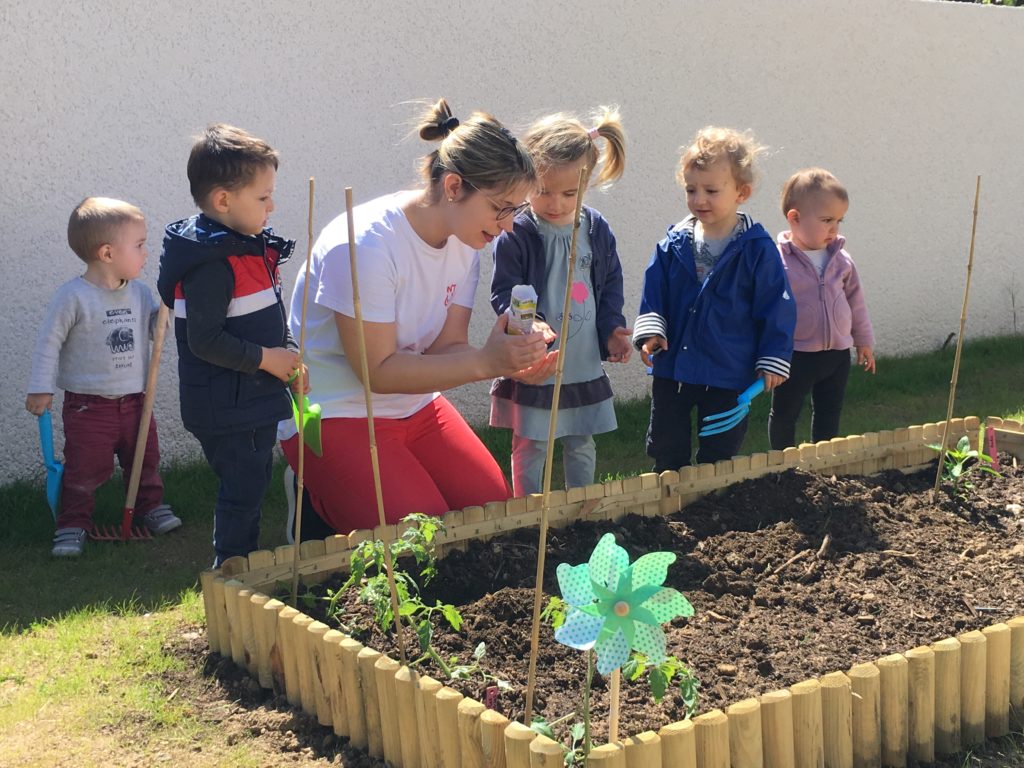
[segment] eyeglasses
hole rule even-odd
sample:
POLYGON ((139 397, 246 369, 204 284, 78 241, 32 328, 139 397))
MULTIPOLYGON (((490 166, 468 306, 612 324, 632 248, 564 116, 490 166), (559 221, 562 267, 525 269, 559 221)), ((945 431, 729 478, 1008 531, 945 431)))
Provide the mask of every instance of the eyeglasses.
MULTIPOLYGON (((496 219, 500 221, 512 216, 513 218, 526 210, 531 206, 528 200, 520 204, 512 206, 501 206, 489 196, 484 195, 488 200, 496 209, 496 219)), ((477 187, 470 182, 465 177, 461 177, 464 184, 476 191, 481 191, 477 187)))

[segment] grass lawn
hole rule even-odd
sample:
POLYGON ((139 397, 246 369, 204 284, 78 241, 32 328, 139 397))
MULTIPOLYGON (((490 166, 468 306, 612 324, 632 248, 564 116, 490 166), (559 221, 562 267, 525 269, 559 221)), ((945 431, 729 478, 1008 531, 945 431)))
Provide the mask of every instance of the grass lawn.
MULTIPOLYGON (((84 743, 108 735, 129 720, 135 740, 158 734, 172 742, 171 756, 188 764, 249 764, 245 751, 220 754, 213 763, 173 753, 174 734, 193 743, 219 739, 216 729, 202 725, 188 709, 156 693, 154 679, 170 661, 160 651, 160 636, 201 616, 201 602, 196 599, 196 575, 212 562, 212 509, 217 485, 205 463, 169 467, 163 473, 169 501, 185 523, 182 529, 148 543, 116 544, 90 543, 79 561, 54 561, 48 556, 53 527, 41 486, 23 481, 0 488, 0 633, 0 755, 8 755, 41 716, 65 736, 80 735, 84 743)), ((852 434, 941 420, 945 416, 953 349, 909 358, 880 358, 876 377, 852 371, 842 431, 852 434)), ((963 351, 955 414, 1024 419, 1024 335, 970 342, 963 351)), ((642 452, 650 402, 640 400, 618 403, 619 430, 598 437, 598 477, 647 471, 651 462, 642 452)), ((270 549, 284 542, 285 503, 279 462, 264 511, 262 546, 270 549)), ((767 449, 766 422, 769 397, 756 399, 744 452, 767 449)), ((119 524, 123 497, 118 483, 111 482, 99 493, 97 518, 100 523, 119 524)), ((510 432, 483 428, 479 433, 508 473, 510 432)), ((13 764, 56 765, 43 740, 35 751, 36 759, 13 764)), ((65 739, 61 761, 74 751, 65 739)), ((798 435, 809 434, 806 413, 798 435)), ((77 765, 95 764, 83 752, 77 765)))

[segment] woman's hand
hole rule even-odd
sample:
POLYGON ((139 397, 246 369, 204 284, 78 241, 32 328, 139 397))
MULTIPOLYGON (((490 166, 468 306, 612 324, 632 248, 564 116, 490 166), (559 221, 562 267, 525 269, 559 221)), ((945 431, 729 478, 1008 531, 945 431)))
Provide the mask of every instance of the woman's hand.
POLYGON ((526 369, 517 372, 510 377, 525 384, 538 385, 542 384, 555 374, 559 352, 557 350, 546 353, 544 358, 534 365, 526 369))
POLYGON ((508 335, 506 331, 508 320, 507 314, 502 313, 498 317, 486 343, 481 350, 488 377, 501 376, 513 376, 532 368, 549 357, 544 333, 538 330, 526 335, 508 335))

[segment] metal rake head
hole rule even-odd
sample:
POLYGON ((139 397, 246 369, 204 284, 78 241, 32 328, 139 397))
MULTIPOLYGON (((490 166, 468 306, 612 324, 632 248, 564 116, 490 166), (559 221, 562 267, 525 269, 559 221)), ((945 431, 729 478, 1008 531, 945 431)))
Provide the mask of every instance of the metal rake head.
POLYGON ((698 433, 698 437, 706 437, 729 431, 740 423, 747 415, 750 409, 750 404, 754 397, 764 391, 764 380, 760 377, 737 396, 737 406, 726 411, 704 417, 701 421, 704 425, 698 433))

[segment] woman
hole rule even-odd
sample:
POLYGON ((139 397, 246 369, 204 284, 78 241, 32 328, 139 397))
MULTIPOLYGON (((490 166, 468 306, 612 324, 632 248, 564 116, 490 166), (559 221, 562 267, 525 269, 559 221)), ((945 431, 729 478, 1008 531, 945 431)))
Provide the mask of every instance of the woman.
MULTIPOLYGON (((421 163, 426 188, 387 195, 359 206, 354 211, 360 294, 386 517, 392 523, 412 512, 440 515, 446 511, 508 498, 510 489, 492 456, 439 390, 503 375, 538 384, 553 373, 556 353, 547 353, 544 334, 505 335, 506 317, 500 317, 482 348, 469 345, 468 328, 479 275, 479 250, 512 226, 515 215, 526 208, 525 197, 535 184, 535 170, 527 150, 494 118, 478 112, 461 124, 442 99, 425 113, 418 128, 422 139, 441 142, 421 163)), ((349 263, 347 218, 343 213, 325 228, 314 246, 308 297, 305 360, 314 389, 311 399, 322 405, 322 458, 306 451, 303 481, 318 514, 337 532, 376 526, 378 517, 368 446, 368 431, 349 263)), ((293 469, 297 464, 298 437, 293 422, 282 423, 283 450, 293 469)), ((293 335, 298 339, 304 276, 300 275, 293 294, 290 322, 293 335)))

